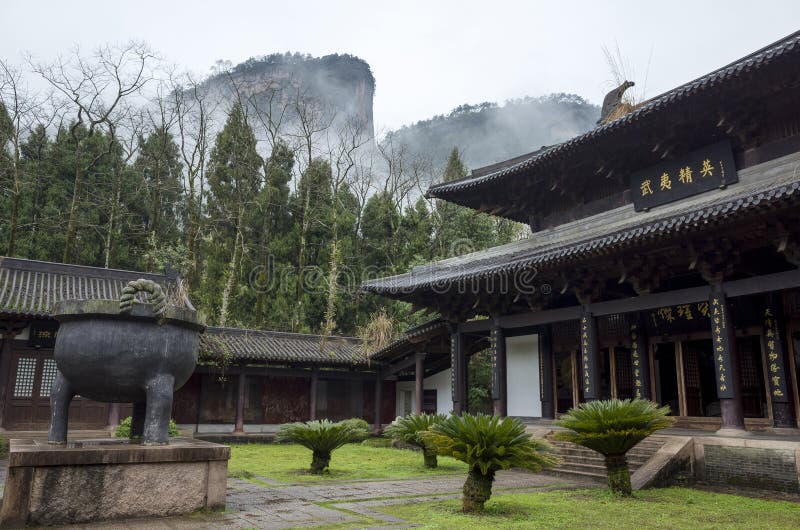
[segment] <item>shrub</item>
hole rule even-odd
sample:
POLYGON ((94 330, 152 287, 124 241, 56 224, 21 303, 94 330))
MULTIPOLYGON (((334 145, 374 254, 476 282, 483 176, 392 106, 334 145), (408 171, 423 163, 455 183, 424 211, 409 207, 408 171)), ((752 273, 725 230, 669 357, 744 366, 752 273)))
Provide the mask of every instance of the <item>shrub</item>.
POLYGON ((436 468, 438 465, 436 448, 431 444, 426 442, 423 435, 428 430, 434 425, 440 423, 446 419, 446 415, 442 414, 410 414, 404 417, 399 417, 395 419, 393 423, 386 427, 384 434, 398 441, 412 445, 422 450, 424 457, 425 466, 429 468, 436 468))
POLYGON ((282 425, 276 436, 276 441, 296 443, 312 451, 311 474, 321 474, 328 468, 331 458, 332 451, 355 440, 360 434, 354 431, 350 425, 341 422, 335 423, 325 419, 321 420, 286 424, 282 425))
POLYGON ((437 450, 440 455, 453 457, 466 463, 469 467, 468 475, 463 488, 463 500, 462 504, 464 512, 482 512, 485 503, 491 496, 492 485, 496 471, 513 467, 525 468, 535 472, 553 467, 559 463, 559 458, 552 454, 552 447, 540 440, 534 439, 525 431, 525 427, 518 418, 491 416, 480 413, 473 415, 466 413, 461 416, 451 416, 440 423, 434 425, 423 435, 427 443, 431 443, 437 450))
POLYGON ((353 430, 354 435, 353 442, 360 442, 370 437, 372 433, 370 426, 366 421, 360 418, 349 418, 351 419, 346 419, 339 422, 340 424, 344 424, 348 426, 353 430))
POLYGON ((668 416, 670 410, 669 406, 660 407, 655 403, 641 399, 627 400, 610 399, 584 403, 573 409, 554 423, 571 430, 555 434, 556 439, 568 441, 591 449, 604 455, 609 487, 612 492, 625 496, 630 496, 632 491, 626 453, 638 443, 656 431, 674 424, 674 418, 668 416))
MULTIPOLYGON (((122 438, 131 438, 131 426, 132 418, 129 416, 120 422, 115 431, 115 437, 122 438)), ((181 435, 174 420, 170 419, 168 430, 168 437, 177 437, 181 435)))

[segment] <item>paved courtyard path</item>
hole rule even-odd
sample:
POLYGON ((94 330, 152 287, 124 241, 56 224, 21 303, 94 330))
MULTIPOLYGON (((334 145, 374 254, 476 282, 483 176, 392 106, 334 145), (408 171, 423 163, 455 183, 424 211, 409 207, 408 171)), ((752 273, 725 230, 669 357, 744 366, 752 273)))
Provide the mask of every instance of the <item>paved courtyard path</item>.
MULTIPOLYGON (((337 481, 313 484, 287 484, 275 482, 266 477, 253 477, 263 484, 232 478, 228 478, 227 509, 222 513, 200 513, 187 516, 137 519, 63 527, 71 529, 84 528, 98 530, 124 529, 155 530, 200 529, 204 530, 281 529, 301 527, 325 528, 330 525, 363 521, 365 516, 377 521, 371 528, 405 528, 410 526, 407 522, 377 511, 378 507, 391 504, 404 504, 459 497, 465 476, 460 475, 448 475, 436 477, 395 480, 337 481)), ((498 473, 493 492, 498 495, 511 492, 536 491, 558 488, 591 487, 598 486, 593 482, 579 482, 574 479, 512 470, 498 473)))

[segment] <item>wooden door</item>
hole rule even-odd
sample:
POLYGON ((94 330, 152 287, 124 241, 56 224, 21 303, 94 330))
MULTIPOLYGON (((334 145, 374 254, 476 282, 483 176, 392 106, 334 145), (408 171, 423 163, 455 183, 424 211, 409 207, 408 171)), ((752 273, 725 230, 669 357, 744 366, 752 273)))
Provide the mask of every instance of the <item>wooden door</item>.
MULTIPOLYGON (((55 361, 52 355, 52 350, 37 349, 17 346, 12 352, 8 386, 8 397, 5 404, 4 427, 13 430, 47 430, 50 419, 50 389, 57 372, 55 361)), ((76 396, 71 404, 69 416, 69 428, 101 428, 107 425, 108 405, 76 396)))

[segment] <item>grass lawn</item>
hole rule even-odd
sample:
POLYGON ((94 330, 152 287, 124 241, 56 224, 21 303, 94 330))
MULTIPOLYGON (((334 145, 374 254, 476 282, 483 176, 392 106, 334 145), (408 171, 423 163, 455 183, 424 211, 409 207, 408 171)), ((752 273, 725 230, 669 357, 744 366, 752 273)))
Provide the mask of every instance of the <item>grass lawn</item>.
POLYGON ((229 475, 240 476, 244 471, 281 482, 301 482, 335 480, 382 479, 417 477, 455 473, 466 474, 467 468, 465 464, 448 457, 438 457, 439 467, 431 470, 424 467, 423 456, 420 452, 402 449, 370 447, 358 444, 348 444, 334 451, 332 455, 329 472, 322 475, 313 475, 308 472, 312 455, 311 451, 298 445, 290 444, 245 444, 231 446, 231 457, 229 463, 229 475))
POLYGON ((377 509, 430 529, 479 529, 492 528, 515 529, 542 528, 623 528, 762 529, 800 528, 800 504, 784 501, 770 501, 682 488, 637 491, 633 499, 616 498, 603 489, 496 495, 486 504, 486 514, 478 516, 465 515, 460 512, 460 500, 384 506, 377 509))

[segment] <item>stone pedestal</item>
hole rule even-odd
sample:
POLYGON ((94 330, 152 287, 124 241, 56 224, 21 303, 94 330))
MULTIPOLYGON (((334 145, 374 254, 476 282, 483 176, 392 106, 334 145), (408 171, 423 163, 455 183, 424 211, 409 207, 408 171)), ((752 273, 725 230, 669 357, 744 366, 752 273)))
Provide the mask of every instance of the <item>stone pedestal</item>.
POLYGON ((118 518, 147 517, 186 514, 203 508, 220 509, 225 507, 227 468, 230 447, 191 439, 174 439, 169 445, 147 446, 130 443, 126 440, 110 439, 74 441, 62 446, 52 445, 43 440, 11 439, 7 476, 0 518, 0 528, 16 528, 28 525, 53 525, 88 522, 118 518))

